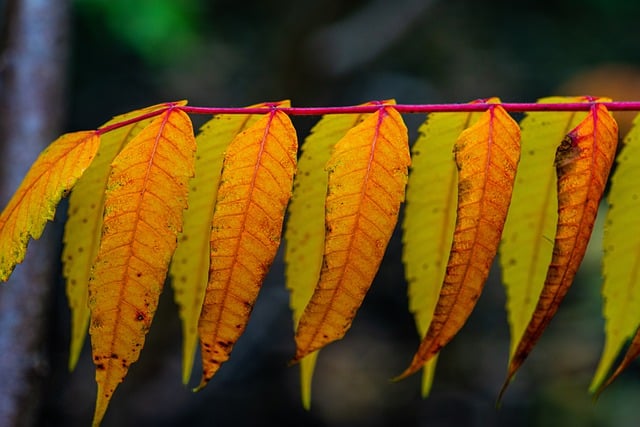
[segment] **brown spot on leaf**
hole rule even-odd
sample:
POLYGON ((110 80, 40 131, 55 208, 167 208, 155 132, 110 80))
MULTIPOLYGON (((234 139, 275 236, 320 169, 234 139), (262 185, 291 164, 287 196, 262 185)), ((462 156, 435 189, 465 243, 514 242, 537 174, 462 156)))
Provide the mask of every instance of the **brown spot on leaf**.
POLYGON ((569 133, 563 140, 560 145, 556 150, 555 163, 556 168, 563 168, 569 165, 579 157, 581 150, 577 143, 576 137, 573 133, 569 133))
POLYGON ((467 196, 468 198, 468 194, 472 189, 472 184, 468 179, 464 179, 459 181, 458 186, 459 199, 464 200, 467 196))
POLYGON ((95 328, 101 328, 103 324, 101 317, 94 317, 94 318, 92 321, 92 327, 95 328))

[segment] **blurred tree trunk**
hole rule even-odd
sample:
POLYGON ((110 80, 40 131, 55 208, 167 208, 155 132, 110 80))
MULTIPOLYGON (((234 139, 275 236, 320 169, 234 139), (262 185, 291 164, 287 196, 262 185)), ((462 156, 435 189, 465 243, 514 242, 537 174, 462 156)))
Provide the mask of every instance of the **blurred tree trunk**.
MULTIPOLYGON (((0 64, 0 202, 5 205, 39 152, 60 133, 66 73, 68 42, 68 0, 6 0, 2 12, 2 46, 0 64)), ((57 261, 54 246, 46 232, 41 240, 32 243, 25 263, 17 268, 8 283, 0 285, 0 425, 5 427, 39 425, 42 387, 48 372, 48 359, 46 349, 54 274, 57 261)))

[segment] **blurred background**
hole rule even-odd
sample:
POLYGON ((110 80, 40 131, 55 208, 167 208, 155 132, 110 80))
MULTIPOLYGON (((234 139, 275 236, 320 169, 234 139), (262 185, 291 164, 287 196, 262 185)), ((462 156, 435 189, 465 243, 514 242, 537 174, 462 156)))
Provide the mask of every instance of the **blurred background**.
MULTIPOLYGON (((498 95, 503 101, 528 102, 549 95, 605 95, 618 100, 640 100, 640 34, 637 29, 640 2, 617 0, 476 0, 283 0, 274 2, 183 0, 75 0, 68 4, 68 46, 61 94, 50 114, 61 114, 60 132, 96 128, 114 115, 159 102, 186 99, 194 106, 242 106, 259 102, 291 99, 294 106, 348 105, 394 97, 399 103, 465 102, 498 95)), ((207 388, 196 394, 180 384, 180 326, 171 288, 167 286, 143 353, 115 394, 102 426, 249 426, 270 425, 331 426, 635 426, 640 416, 638 366, 634 365, 595 404, 587 390, 603 345, 599 270, 601 255, 598 226, 586 259, 560 311, 510 387, 499 409, 494 404, 505 375, 509 348, 504 294, 497 269, 493 271, 472 317, 454 341, 442 351, 430 398, 420 398, 420 374, 398 383, 388 381, 407 366, 419 342, 407 305, 398 232, 393 238, 376 279, 346 338, 322 350, 316 370, 311 411, 304 411, 299 401, 298 368, 287 365, 295 350, 281 255, 277 258, 261 292, 248 327, 231 356, 207 388)), ((49 278, 52 293, 48 321, 46 373, 42 409, 35 426, 89 426, 96 393, 88 344, 74 373, 67 372, 69 315, 58 265, 49 278)), ((56 254, 65 214, 62 204, 55 221, 48 226, 56 254)), ((318 118, 293 118, 301 140, 318 118)), ((1 2, 3 36, 10 24, 9 0, 1 2)), ((405 116, 413 139, 424 115, 405 116)), ((623 130, 629 117, 621 116, 623 130)))

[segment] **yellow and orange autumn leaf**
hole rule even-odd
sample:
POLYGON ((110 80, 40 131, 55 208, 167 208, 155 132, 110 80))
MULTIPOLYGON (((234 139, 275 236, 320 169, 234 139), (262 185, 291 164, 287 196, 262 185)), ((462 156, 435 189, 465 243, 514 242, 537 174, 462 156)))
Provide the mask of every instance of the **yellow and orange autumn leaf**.
POLYGON ((205 386, 229 356, 233 346, 244 330, 260 288, 279 246, 285 211, 290 198, 297 157, 297 135, 289 117, 281 111, 274 109, 249 128, 237 135, 226 150, 211 230, 211 257, 209 277, 199 322, 198 331, 201 345, 203 372, 199 388, 205 386))
POLYGON ((501 106, 495 106, 488 109, 475 124, 461 133, 454 147, 456 164, 458 169, 458 201, 456 222, 451 249, 445 275, 431 323, 410 365, 398 378, 403 378, 415 372, 439 352, 455 335, 462 328, 480 295, 496 253, 510 202, 516 170, 520 155, 520 130, 517 124, 501 106))
MULTIPOLYGON (((445 273, 446 264, 451 246, 456 216, 457 182, 457 170, 453 152, 455 141, 462 131, 475 123, 480 118, 480 113, 433 113, 428 116, 427 121, 419 128, 419 135, 412 148, 412 164, 407 186, 406 203, 403 224, 403 262, 405 266, 405 274, 408 285, 409 309, 413 313, 420 338, 424 337, 430 324, 445 273)), ((437 356, 423 366, 422 396, 426 397, 430 390, 437 360, 437 356)), ((492 98, 486 102, 499 102, 498 98, 492 98)))
POLYGON ((100 145, 100 139, 98 131, 81 131, 63 135, 53 142, 39 155, 22 182, 0 215, 0 281, 7 281, 17 263, 23 261, 30 238, 39 239, 48 220, 53 219, 57 204, 72 188, 92 162, 100 145))
MULTIPOLYGON (((62 255, 63 265, 63 273, 66 279, 66 291, 71 313, 71 339, 69 361, 69 369, 73 370, 78 360, 87 332, 90 314, 88 304, 88 285, 92 266, 96 256, 101 237, 104 202, 104 190, 106 186, 111 163, 122 147, 150 123, 151 119, 143 119, 102 135, 99 149, 94 160, 76 184, 69 198, 68 217, 63 238, 64 248, 62 255)), ((156 105, 117 116, 103 125, 100 129, 167 107, 167 103, 156 105)), ((185 106, 186 102, 181 102, 176 104, 185 106)))
MULTIPOLYGON (((178 244, 169 270, 174 291, 174 298, 178 306, 182 324, 183 342, 182 382, 187 385, 190 377, 198 341, 197 328, 209 276, 210 254, 210 232, 213 213, 222 166, 224 151, 236 135, 255 123, 259 117, 255 115, 217 115, 202 126, 196 138, 195 176, 189 182, 188 208, 184 213, 183 230, 179 237, 178 244)), ((267 104, 260 104, 248 107, 261 107, 267 104)))
MULTIPOLYGON (((342 138, 346 132, 367 116, 360 114, 341 115, 326 115, 315 125, 310 134, 304 141, 293 186, 293 192, 289 208, 289 214, 285 235, 285 249, 284 256, 286 285, 290 293, 290 305, 293 313, 294 329, 312 295, 319 278, 322 264, 325 237, 324 204, 328 182, 328 175, 324 168, 336 142, 342 138)), ((300 360, 300 380, 302 405, 307 409, 311 406, 311 383, 318 352, 313 352, 300 360)))
POLYGON ((407 131, 401 116, 392 106, 381 108, 347 133, 335 146, 326 167, 329 173, 325 212, 326 230, 323 263, 318 284, 298 323, 295 336, 296 344, 295 360, 299 360, 329 343, 343 337, 350 325, 377 271, 397 220, 400 204, 404 199, 405 188, 410 160, 407 131))
POLYGON ((130 365, 137 360, 153 318, 171 258, 176 246, 176 238, 182 227, 182 211, 186 206, 188 181, 194 172, 195 142, 190 118, 179 109, 170 108, 155 119, 125 146, 112 162, 106 189, 102 236, 89 284, 89 305, 91 309, 90 331, 98 391, 93 425, 98 425, 116 388, 126 374, 130 365))
POLYGON ((518 343, 510 361, 506 380, 501 392, 502 395, 506 387, 526 358, 554 315, 572 283, 585 252, 592 231, 600 200, 603 194, 616 151, 618 135, 617 124, 611 115, 602 104, 593 104, 587 116, 577 127, 570 131, 557 149, 555 157, 555 164, 557 176, 558 218, 552 257, 541 294, 531 318, 522 337, 518 343))
MULTIPOLYGON (((531 112, 519 123, 522 130, 521 154, 509 212, 504 228, 500 248, 500 262, 503 283, 507 296, 507 309, 511 340, 510 355, 514 353, 517 345, 530 319, 543 286, 546 273, 552 254, 553 242, 557 221, 557 204, 556 173, 553 164, 557 147, 567 133, 586 117, 586 112, 531 112)), ((537 101, 541 103, 555 103, 586 102, 590 100, 585 97, 550 97, 537 101)))

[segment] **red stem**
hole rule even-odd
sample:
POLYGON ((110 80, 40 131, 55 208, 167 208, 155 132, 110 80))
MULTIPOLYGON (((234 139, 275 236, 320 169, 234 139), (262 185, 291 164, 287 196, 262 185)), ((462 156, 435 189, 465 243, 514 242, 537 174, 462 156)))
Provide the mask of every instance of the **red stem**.
MULTIPOLYGON (((222 114, 266 114, 271 112, 275 109, 280 110, 291 116, 303 116, 333 114, 354 114, 371 113, 389 106, 388 104, 373 104, 349 106, 325 107, 279 107, 275 105, 248 108, 236 107, 204 107, 182 106, 167 102, 167 107, 136 117, 98 129, 97 133, 102 134, 141 120, 159 115, 169 109, 179 109, 186 113, 211 115, 222 114)), ((597 102, 551 103, 481 103, 419 104, 400 104, 391 106, 401 113, 411 114, 420 113, 449 112, 481 112, 498 105, 510 112, 535 112, 544 111, 548 112, 573 111, 587 111, 597 102)), ((630 101, 628 102, 601 102, 609 111, 640 111, 640 101, 630 101)))
MULTIPOLYGON (((492 106, 499 105, 509 112, 562 111, 588 111, 595 102, 582 102, 580 103, 486 103, 422 104, 406 104, 392 105, 399 113, 465 112, 485 111, 492 106)), ((330 107, 269 107, 247 108, 192 107, 188 106, 176 107, 188 113, 199 114, 261 114, 268 113, 272 108, 276 108, 290 115, 356 114, 374 112, 385 106, 383 104, 377 105, 365 105, 330 107)), ((602 102, 610 111, 640 111, 640 102, 602 102)))

